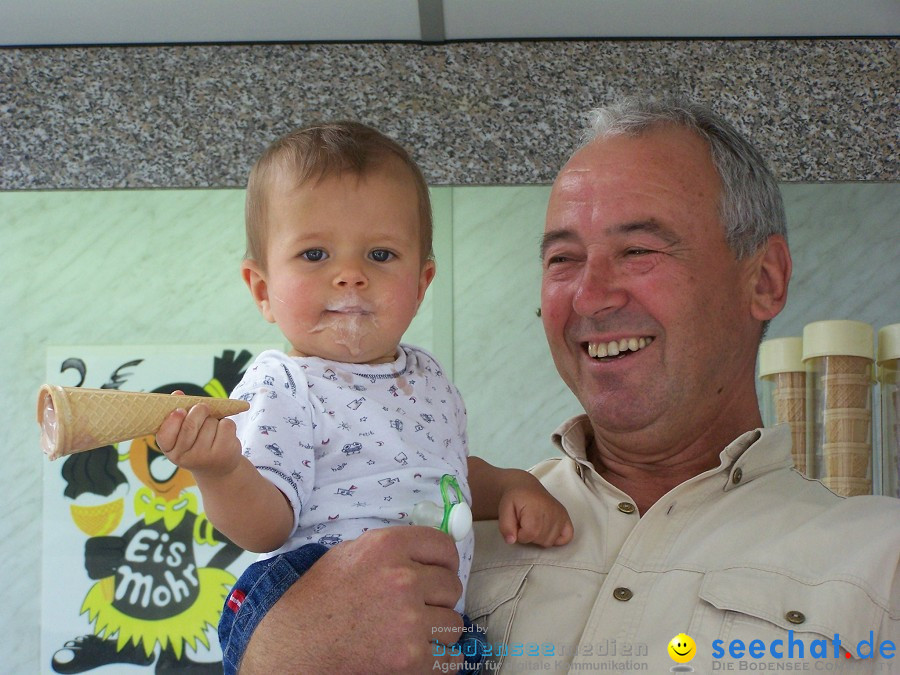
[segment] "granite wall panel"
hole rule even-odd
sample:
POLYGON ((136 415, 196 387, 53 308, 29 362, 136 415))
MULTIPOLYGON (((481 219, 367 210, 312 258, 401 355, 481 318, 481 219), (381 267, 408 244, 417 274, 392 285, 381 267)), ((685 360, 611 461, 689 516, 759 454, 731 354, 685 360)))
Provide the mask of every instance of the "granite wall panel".
POLYGON ((624 94, 638 91, 687 95, 707 101, 758 141, 783 181, 897 180, 898 176, 898 39, 794 39, 790 40, 576 41, 459 42, 435 45, 390 43, 79 47, 3 49, 0 58, 0 189, 242 187, 252 161, 269 141, 293 127, 323 119, 354 118, 373 124, 411 147, 432 185, 532 184, 550 182, 578 137, 585 109, 624 94))

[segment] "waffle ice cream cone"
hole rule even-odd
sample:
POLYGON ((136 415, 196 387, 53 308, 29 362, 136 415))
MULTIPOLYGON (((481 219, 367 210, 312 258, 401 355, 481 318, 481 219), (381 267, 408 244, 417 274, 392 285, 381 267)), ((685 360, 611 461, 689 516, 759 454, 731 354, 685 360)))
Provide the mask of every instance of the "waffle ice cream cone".
POLYGON ((776 394, 786 389, 798 390, 805 390, 806 384, 806 376, 805 372, 799 371, 791 371, 789 372, 781 372, 775 373, 772 377, 774 381, 776 394))
POLYGON ((114 531, 121 521, 124 513, 124 498, 120 498, 106 503, 91 505, 70 504, 70 510, 73 520, 81 531, 90 536, 102 536, 107 535, 114 531))
POLYGON ((797 388, 787 388, 778 390, 773 393, 773 398, 777 423, 789 422, 793 423, 797 422, 801 423, 805 422, 806 410, 806 393, 805 389, 797 388))
POLYGON ((823 421, 825 433, 824 443, 866 443, 870 442, 871 422, 871 411, 863 409, 854 409, 825 409, 823 416, 823 421))
POLYGON ((806 473, 806 424, 803 422, 793 422, 790 424, 792 441, 792 457, 794 462, 794 466, 802 473, 806 473))
POLYGON ((869 468, 872 457, 872 447, 867 443, 839 443, 835 444, 825 443, 823 449, 828 478, 846 478, 867 479, 869 468))
POLYGON ((70 454, 155 433, 169 413, 179 408, 187 409, 199 403, 205 404, 213 416, 220 418, 248 410, 249 404, 244 401, 200 396, 177 396, 138 392, 127 392, 111 389, 70 388, 44 384, 39 391, 37 418, 42 430, 41 447, 51 460, 70 454))
POLYGON ((869 376, 872 359, 858 356, 840 355, 828 355, 821 357, 824 363, 824 372, 826 375, 835 374, 855 374, 869 376))
POLYGON ((822 388, 824 395, 824 404, 826 409, 869 409, 871 405, 871 381, 867 375, 853 374, 830 374, 821 376, 822 388))
POLYGON ((871 480, 867 479, 839 477, 822 478, 822 483, 836 494, 844 496, 867 495, 871 494, 872 490, 871 480))

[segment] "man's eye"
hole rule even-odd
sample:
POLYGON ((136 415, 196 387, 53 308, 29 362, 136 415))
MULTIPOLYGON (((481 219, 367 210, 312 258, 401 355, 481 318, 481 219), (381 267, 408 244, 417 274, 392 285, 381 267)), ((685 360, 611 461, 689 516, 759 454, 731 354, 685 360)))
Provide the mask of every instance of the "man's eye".
POLYGON ((648 249, 638 248, 631 248, 626 250, 626 255, 633 256, 638 256, 647 255, 653 253, 654 251, 648 249))
POLYGON ((325 259, 327 255, 324 250, 320 249, 310 249, 305 251, 300 254, 300 257, 310 262, 318 262, 325 259))
POLYGON ((556 264, 564 263, 568 262, 572 259, 564 255, 550 255, 545 260, 546 265, 549 266, 556 264))
POLYGON ((370 254, 371 259, 377 262, 386 262, 395 256, 393 253, 387 250, 381 249, 375 249, 370 254))

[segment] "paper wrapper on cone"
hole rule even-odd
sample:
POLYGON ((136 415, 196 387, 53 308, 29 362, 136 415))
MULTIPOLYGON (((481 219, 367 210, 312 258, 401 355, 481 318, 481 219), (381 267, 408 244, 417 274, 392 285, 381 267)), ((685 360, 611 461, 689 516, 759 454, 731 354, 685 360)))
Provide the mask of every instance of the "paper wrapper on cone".
POLYGON ((187 409, 201 402, 208 407, 211 415, 220 419, 246 410, 250 407, 246 401, 202 396, 182 396, 137 392, 127 392, 111 389, 70 388, 44 384, 39 391, 37 417, 42 430, 41 443, 43 451, 51 459, 155 433, 167 416, 178 408, 187 409))

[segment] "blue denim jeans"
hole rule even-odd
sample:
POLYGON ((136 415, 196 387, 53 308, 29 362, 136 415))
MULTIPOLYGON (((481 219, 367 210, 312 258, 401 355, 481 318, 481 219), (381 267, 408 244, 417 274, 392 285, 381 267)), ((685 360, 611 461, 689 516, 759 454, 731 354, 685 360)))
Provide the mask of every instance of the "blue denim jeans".
MULTIPOLYGON (((300 576, 308 570, 328 549, 320 544, 308 544, 297 549, 269 559, 252 563, 242 574, 227 598, 218 627, 218 634, 223 656, 224 675, 236 675, 243 654, 255 629, 265 614, 300 576)), ((474 675, 479 672, 487 651, 487 642, 483 632, 463 614, 465 630, 460 641, 451 647, 443 647, 433 653, 437 655, 447 652, 464 655, 466 662, 466 669, 457 672, 474 675)))

